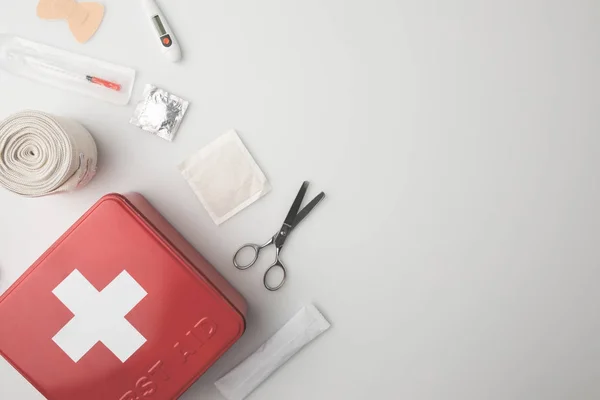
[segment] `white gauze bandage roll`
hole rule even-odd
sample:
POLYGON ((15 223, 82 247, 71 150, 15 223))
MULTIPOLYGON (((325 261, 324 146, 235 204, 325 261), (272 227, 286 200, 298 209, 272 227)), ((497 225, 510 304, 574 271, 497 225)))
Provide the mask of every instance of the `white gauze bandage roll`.
POLYGON ((71 191, 88 183, 95 174, 97 162, 97 149, 93 137, 82 125, 68 118, 53 116, 39 111, 24 111, 11 116, 0 123, 0 185, 7 189, 23 196, 36 197, 61 192, 71 191))

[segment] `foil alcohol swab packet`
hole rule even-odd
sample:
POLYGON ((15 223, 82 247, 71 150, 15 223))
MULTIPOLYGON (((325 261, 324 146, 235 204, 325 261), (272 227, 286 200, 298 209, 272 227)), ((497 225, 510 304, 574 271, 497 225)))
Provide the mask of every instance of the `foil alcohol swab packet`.
POLYGON ((296 353, 330 327, 329 323, 313 304, 303 308, 257 350, 245 360, 215 383, 216 387, 227 400, 242 400, 253 391, 276 370, 284 364, 296 353))
POLYGON ((137 105, 133 115, 129 122, 145 131, 152 133, 168 141, 173 141, 174 138, 188 107, 189 102, 151 84, 147 84, 145 88, 143 98, 137 105))

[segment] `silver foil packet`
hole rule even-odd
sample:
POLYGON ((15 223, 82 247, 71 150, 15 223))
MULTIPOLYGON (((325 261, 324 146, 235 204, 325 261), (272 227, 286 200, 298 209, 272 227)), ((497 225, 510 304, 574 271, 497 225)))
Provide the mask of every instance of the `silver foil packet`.
POLYGON ((145 88, 143 98, 137 105, 133 115, 129 122, 145 131, 152 133, 168 141, 173 141, 173 140, 189 104, 189 102, 151 84, 147 84, 145 88))

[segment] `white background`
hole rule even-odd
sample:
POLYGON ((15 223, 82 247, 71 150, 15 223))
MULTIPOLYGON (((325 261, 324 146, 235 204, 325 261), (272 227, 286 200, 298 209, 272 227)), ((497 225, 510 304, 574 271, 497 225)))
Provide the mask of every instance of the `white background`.
MULTIPOLYGON (((35 16, 36 1, 1 1, 0 28, 11 33, 137 69, 138 76, 130 106, 119 107, 0 73, 0 118, 23 109, 37 109, 77 119, 95 135, 100 151, 99 173, 88 187, 75 193, 40 199, 24 199, 0 190, 0 290, 4 290, 103 193, 140 191, 243 293, 250 305, 247 333, 182 399, 221 399, 212 382, 251 353, 304 304, 314 302, 332 322, 333 328, 289 362, 250 397, 254 399, 597 399, 600 395, 600 186, 599 182, 600 4, 597 0, 354 0, 162 1, 165 13, 183 47, 184 62, 171 65, 161 54, 138 1, 103 0, 107 13, 99 32, 85 45, 76 44, 65 23, 42 21, 35 16), (273 184, 273 192, 220 227, 215 226, 176 169, 178 163, 231 127, 236 129, 273 184), (266 240, 280 225, 302 180, 312 181, 309 197, 326 190, 328 197, 290 238, 283 255, 291 273, 285 288, 273 295, 261 286, 262 267, 240 273, 231 264, 231 257, 241 243, 266 240), (127 124, 145 83, 153 83, 189 100, 191 104, 175 143, 166 142, 127 124)), ((0 399, 36 400, 42 397, 3 360, 0 364, 0 399)))

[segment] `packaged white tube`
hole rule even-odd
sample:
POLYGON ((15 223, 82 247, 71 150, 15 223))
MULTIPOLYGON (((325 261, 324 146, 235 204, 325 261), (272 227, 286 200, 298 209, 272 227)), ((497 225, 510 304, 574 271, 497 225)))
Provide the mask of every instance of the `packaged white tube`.
POLYGON ((7 34, 0 34, 0 68, 13 74, 56 87, 60 89, 67 90, 89 96, 118 105, 126 105, 129 101, 135 79, 135 70, 81 55, 7 34))
POLYGON ((313 304, 303 308, 255 352, 231 371, 216 382, 216 386, 223 396, 230 400, 242 400, 253 391, 276 370, 291 358, 296 353, 330 327, 329 323, 313 304))

